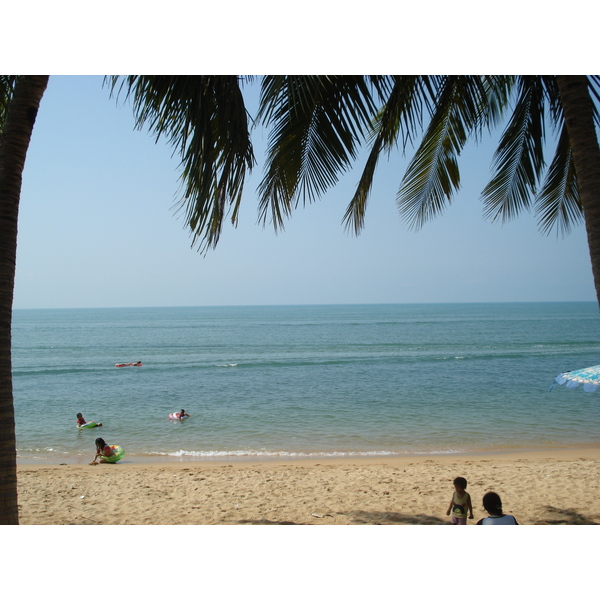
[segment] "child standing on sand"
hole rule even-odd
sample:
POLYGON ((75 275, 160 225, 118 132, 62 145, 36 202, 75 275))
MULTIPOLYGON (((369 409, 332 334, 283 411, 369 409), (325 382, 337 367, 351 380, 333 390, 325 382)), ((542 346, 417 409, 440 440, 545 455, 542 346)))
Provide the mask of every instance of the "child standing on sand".
POLYGON ((457 477, 453 482, 455 490, 446 514, 449 516, 452 511, 452 525, 467 525, 467 511, 469 514, 469 518, 473 520, 473 510, 470 495, 466 492, 467 482, 465 478, 461 477, 457 477))

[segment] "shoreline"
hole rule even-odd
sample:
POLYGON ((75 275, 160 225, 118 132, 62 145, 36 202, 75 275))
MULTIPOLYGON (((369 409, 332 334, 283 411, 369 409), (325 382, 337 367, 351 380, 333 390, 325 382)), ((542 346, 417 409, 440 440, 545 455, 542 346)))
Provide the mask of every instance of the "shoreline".
POLYGON ((480 503, 484 493, 493 489, 501 495, 506 513, 514 514, 520 524, 600 524, 600 447, 512 452, 499 454, 291 459, 272 461, 176 461, 156 461, 109 464, 18 465, 20 518, 23 524, 186 525, 235 524, 450 524, 445 513, 453 490, 452 481, 457 476, 466 477, 475 515, 470 525, 486 515, 480 503))
MULTIPOLYGON (((305 462, 309 464, 322 461, 326 462, 371 461, 431 460, 456 459, 465 458, 476 459, 480 457, 492 458, 516 456, 548 455, 579 453, 597 454, 600 459, 600 443, 563 447, 544 447, 495 449, 485 450, 477 449, 459 452, 384 454, 373 453, 306 455, 301 454, 275 455, 245 455, 207 456, 185 455, 181 456, 126 453, 125 458, 117 464, 122 465, 146 465, 151 464, 162 465, 171 464, 175 465, 204 464, 208 465, 280 463, 295 463, 305 462)), ((25 457, 17 457, 17 466, 38 466, 42 467, 56 465, 87 465, 91 458, 80 455, 76 457, 59 458, 45 457, 41 458, 25 457)), ((92 451, 89 457, 93 457, 92 451)))

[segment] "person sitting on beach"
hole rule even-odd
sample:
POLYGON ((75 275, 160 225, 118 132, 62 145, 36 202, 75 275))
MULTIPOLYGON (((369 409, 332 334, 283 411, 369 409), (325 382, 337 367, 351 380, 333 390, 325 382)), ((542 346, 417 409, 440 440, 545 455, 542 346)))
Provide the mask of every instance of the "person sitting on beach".
POLYGON ((502 502, 499 495, 494 492, 487 492, 483 498, 483 508, 489 513, 489 517, 486 517, 477 522, 477 525, 519 525, 514 516, 505 514, 503 513, 502 502))
MULTIPOLYGON (((86 422, 82 415, 82 413, 77 413, 77 422, 76 422, 78 427, 82 427, 82 426, 86 425, 86 422)), ((102 423, 97 423, 96 426, 102 426, 102 423)))
POLYGON ((99 464, 95 461, 99 458, 101 463, 105 461, 103 459, 108 457, 113 456, 113 451, 111 447, 105 443, 105 441, 101 438, 97 438, 95 441, 96 449, 96 453, 94 458, 90 465, 99 464))
POLYGON ((448 509, 446 514, 449 516, 452 511, 452 525, 467 525, 467 512, 469 512, 469 518, 473 520, 473 512, 470 494, 466 493, 467 482, 465 478, 461 477, 457 477, 453 482, 455 489, 448 509))

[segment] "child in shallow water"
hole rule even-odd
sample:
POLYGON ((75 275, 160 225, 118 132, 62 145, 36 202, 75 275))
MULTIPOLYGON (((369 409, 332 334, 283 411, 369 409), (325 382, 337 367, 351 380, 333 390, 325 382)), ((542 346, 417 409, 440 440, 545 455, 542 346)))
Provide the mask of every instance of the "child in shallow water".
MULTIPOLYGON (((85 420, 82 415, 82 413, 77 413, 77 421, 76 423, 78 427, 81 427, 87 424, 88 424, 85 420)), ((92 421, 93 422, 89 422, 95 426, 102 426, 102 423, 96 423, 92 421)))
POLYGON ((99 464, 95 461, 99 458, 101 462, 105 462, 104 459, 113 456, 113 451, 111 447, 105 443, 105 441, 101 438, 97 438, 95 441, 96 449, 96 453, 93 460, 90 464, 91 465, 99 464))
POLYGON ((455 490, 446 514, 449 516, 452 511, 452 525, 467 525, 467 511, 469 514, 469 518, 473 520, 473 512, 470 494, 466 493, 467 482, 465 478, 461 477, 457 477, 453 482, 455 490))
POLYGON ((180 420, 186 418, 190 416, 188 413, 186 413, 184 409, 181 409, 180 412, 171 413, 169 416, 169 419, 174 420, 180 420))

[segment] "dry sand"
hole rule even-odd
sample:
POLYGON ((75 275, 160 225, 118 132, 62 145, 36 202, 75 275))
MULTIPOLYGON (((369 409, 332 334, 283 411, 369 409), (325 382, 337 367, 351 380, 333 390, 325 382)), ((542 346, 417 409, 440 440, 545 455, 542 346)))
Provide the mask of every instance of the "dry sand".
POLYGON ((25 525, 64 524, 104 525, 285 524, 450 524, 446 512, 453 491, 452 480, 457 476, 465 476, 473 502, 475 517, 473 524, 486 515, 481 505, 481 497, 489 490, 497 491, 503 499, 505 512, 513 514, 521 524, 600 524, 600 448, 493 455, 330 460, 218 464, 197 462, 148 464, 138 463, 87 465, 20 465, 18 469, 20 522, 25 525))

